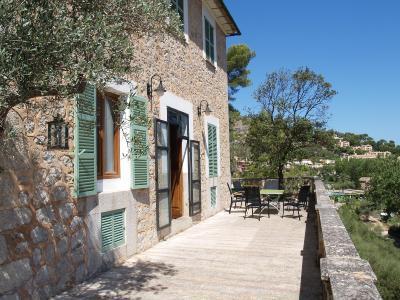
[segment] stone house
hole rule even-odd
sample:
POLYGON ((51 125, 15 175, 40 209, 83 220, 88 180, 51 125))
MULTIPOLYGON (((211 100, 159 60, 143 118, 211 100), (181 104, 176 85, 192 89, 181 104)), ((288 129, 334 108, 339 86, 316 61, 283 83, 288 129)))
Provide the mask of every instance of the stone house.
POLYGON ((0 161, 0 295, 40 299, 46 298, 90 277, 136 253, 146 250, 160 241, 224 209, 230 200, 227 185, 230 180, 230 167, 226 49, 226 37, 241 33, 222 0, 170 0, 181 17, 186 41, 180 42, 171 37, 157 37, 135 40, 138 72, 132 75, 130 82, 125 84, 109 83, 102 94, 93 86, 87 85, 85 91, 72 100, 52 101, 33 99, 30 108, 21 107, 10 113, 8 122, 16 131, 15 137, 1 142, 0 161), (122 103, 128 104, 122 112, 115 113, 114 107, 122 103), (54 139, 58 147, 53 147, 54 139))

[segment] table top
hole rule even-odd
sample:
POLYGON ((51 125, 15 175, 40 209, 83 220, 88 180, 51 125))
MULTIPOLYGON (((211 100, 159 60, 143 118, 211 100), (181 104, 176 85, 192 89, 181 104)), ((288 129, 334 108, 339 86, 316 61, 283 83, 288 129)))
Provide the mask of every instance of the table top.
POLYGON ((268 189, 261 189, 260 192, 260 194, 267 195, 280 195, 284 194, 284 190, 268 189))

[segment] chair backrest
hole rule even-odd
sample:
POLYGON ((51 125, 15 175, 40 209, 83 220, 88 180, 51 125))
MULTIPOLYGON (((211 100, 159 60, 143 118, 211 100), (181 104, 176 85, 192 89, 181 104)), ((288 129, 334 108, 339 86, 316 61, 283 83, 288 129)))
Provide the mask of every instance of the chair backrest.
POLYGON ((250 203, 255 204, 261 203, 260 190, 260 188, 256 186, 246 186, 244 187, 245 199, 246 203, 250 203))
POLYGON ((228 188, 229 190, 229 192, 232 196, 232 192, 231 187, 229 183, 227 183, 228 188))
POLYGON ((267 179, 266 181, 265 179, 264 188, 267 189, 272 189, 276 190, 279 189, 279 180, 277 179, 267 179))
POLYGON ((302 186, 299 191, 298 197, 298 201, 303 203, 307 202, 307 200, 310 190, 310 186, 302 186))
POLYGON ((233 181, 233 185, 234 189, 242 189, 242 186, 240 181, 233 181))

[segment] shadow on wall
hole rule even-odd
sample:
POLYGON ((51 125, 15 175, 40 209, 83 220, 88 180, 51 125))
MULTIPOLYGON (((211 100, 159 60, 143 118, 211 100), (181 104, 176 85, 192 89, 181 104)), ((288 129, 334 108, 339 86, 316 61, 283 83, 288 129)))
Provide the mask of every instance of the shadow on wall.
POLYGON ((150 281, 164 277, 168 277, 175 276, 177 273, 173 265, 162 263, 157 263, 139 260, 135 262, 127 262, 117 268, 114 268, 107 272, 102 274, 80 286, 75 287, 74 289, 56 297, 56 299, 68 299, 75 298, 79 299, 84 298, 107 298, 130 299, 142 299, 139 297, 135 297, 135 293, 143 292, 150 293, 153 295, 159 295, 169 287, 158 284, 152 285, 150 281))
POLYGON ((301 283, 299 299, 301 300, 322 299, 322 284, 320 270, 318 264, 319 260, 318 253, 318 236, 316 220, 317 216, 315 210, 315 197, 312 193, 309 204, 306 225, 306 229, 302 254, 303 257, 302 266, 301 283))
POLYGON ((84 217, 79 214, 77 201, 71 197, 70 187, 72 183, 73 167, 72 158, 69 151, 48 151, 46 147, 46 138, 47 122, 54 117, 45 111, 41 111, 31 117, 27 116, 23 121, 16 113, 10 114, 8 120, 16 132, 15 137, 0 140, 0 278, 0 295, 12 295, 16 297, 45 299, 70 287, 82 281, 89 276, 88 245, 87 228, 84 222, 84 217), (27 130, 31 125, 33 130, 27 130))

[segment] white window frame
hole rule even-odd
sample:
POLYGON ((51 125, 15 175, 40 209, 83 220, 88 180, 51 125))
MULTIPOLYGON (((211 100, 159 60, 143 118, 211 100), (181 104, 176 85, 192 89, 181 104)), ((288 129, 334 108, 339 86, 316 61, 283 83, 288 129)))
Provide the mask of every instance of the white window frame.
POLYGON ((217 41, 216 32, 217 28, 216 23, 214 18, 207 7, 205 5, 203 1, 202 10, 202 30, 203 50, 203 58, 212 64, 216 67, 217 67, 217 59, 218 61, 217 54, 217 41), (213 29, 214 47, 214 62, 210 61, 207 57, 205 49, 206 49, 205 32, 205 18, 210 23, 214 30, 213 29))

